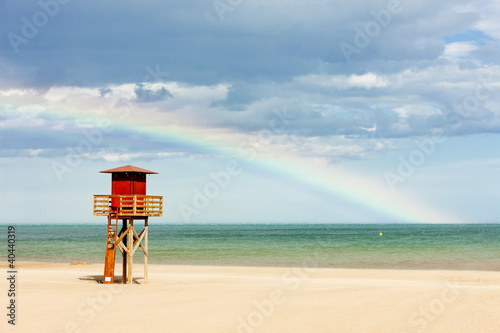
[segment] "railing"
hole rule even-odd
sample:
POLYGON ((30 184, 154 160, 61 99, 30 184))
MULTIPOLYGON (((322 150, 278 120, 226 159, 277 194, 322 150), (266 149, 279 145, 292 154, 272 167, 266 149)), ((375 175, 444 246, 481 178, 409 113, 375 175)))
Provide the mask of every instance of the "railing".
POLYGON ((163 210, 163 196, 133 195, 94 195, 94 210, 93 215, 100 216, 106 216, 112 213, 118 214, 120 216, 162 216, 163 210))

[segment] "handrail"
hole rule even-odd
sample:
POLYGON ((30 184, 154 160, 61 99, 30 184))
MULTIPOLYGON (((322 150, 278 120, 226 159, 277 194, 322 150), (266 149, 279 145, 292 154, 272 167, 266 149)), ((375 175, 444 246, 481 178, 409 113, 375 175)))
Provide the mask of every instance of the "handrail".
POLYGON ((93 215, 98 216, 106 216, 114 212, 120 216, 162 216, 163 212, 163 196, 137 195, 94 195, 94 210, 93 215))

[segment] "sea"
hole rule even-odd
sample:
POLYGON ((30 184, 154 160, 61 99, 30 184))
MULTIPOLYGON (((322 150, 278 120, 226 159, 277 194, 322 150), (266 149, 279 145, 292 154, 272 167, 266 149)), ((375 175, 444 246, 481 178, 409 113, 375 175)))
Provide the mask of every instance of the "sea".
MULTIPOLYGON (((471 270, 500 271, 500 224, 157 224, 149 222, 149 253, 148 260, 149 264, 180 265, 255 266, 402 269, 449 270, 471 270)), ((64 263, 79 262, 104 263, 106 243, 106 223, 98 224, 14 224, 16 237, 15 252, 17 261, 57 262, 64 263)), ((7 261, 7 225, 0 225, 3 245, 0 255, 1 260, 7 261)), ((134 263, 142 263, 142 253, 139 249, 134 258, 134 263)), ((142 230, 143 222, 135 221, 136 230, 142 230)), ((117 255, 117 263, 122 258, 117 255)))

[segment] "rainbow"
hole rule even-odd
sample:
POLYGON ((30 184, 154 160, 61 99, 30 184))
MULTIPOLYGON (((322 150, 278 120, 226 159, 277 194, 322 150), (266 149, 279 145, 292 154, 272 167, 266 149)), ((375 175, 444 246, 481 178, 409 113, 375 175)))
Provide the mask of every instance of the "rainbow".
MULTIPOLYGON (((70 120, 91 121, 99 117, 111 120, 115 129, 135 133, 144 134, 161 141, 178 144, 207 154, 223 156, 234 158, 247 164, 251 163, 252 167, 276 174, 304 187, 320 191, 333 199, 347 201, 361 210, 371 212, 379 219, 383 217, 385 221, 376 220, 372 222, 425 223, 458 223, 459 219, 425 204, 416 199, 401 196, 396 193, 391 193, 387 187, 336 166, 323 166, 317 165, 308 160, 280 152, 271 158, 257 151, 253 158, 241 154, 241 141, 234 145, 223 138, 215 138, 207 139, 206 134, 210 129, 187 125, 159 125, 163 114, 155 110, 151 116, 145 117, 132 112, 127 115, 107 114, 102 109, 96 106, 89 109, 88 105, 75 103, 70 105, 50 105, 43 111, 44 115, 56 120, 70 120)), ((1 102, 0 107, 14 107, 16 103, 26 108, 26 99, 21 96, 14 102, 11 95, 8 102, 1 102)), ((223 135, 225 130, 220 130, 223 135)))

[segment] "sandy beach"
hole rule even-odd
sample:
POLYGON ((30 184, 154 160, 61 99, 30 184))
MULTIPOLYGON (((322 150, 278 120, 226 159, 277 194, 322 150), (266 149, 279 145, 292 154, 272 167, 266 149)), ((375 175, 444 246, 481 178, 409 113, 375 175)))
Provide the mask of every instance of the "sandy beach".
MULTIPOLYGON (((97 282, 102 279, 103 264, 73 265, 66 263, 39 263, 17 262, 18 271, 16 291, 16 326, 9 325, 4 314, 1 326, 1 332, 234 332, 242 333, 257 332, 498 332, 500 325, 500 272, 348 269, 245 267, 185 266, 149 265, 149 284, 143 285, 143 265, 134 266, 134 285, 104 285, 97 282)), ((10 301, 7 295, 8 285, 5 278, 1 284, 4 305, 10 301)), ((1 268, 7 271, 6 263, 1 268)))

